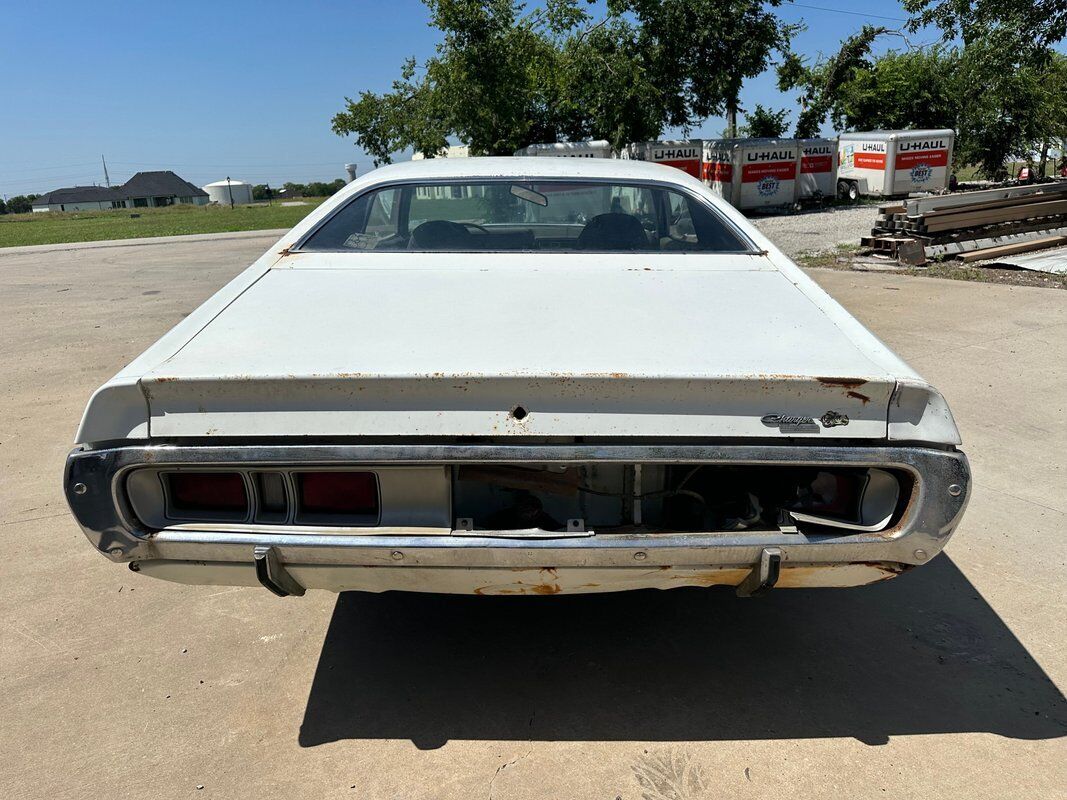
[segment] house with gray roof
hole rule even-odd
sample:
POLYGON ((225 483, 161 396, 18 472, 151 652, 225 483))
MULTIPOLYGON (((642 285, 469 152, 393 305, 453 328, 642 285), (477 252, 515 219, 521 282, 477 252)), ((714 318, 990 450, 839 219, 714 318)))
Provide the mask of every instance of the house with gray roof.
POLYGON ((48 192, 32 201, 32 210, 36 212, 57 211, 76 211, 158 207, 179 204, 206 205, 209 201, 207 193, 169 170, 161 171, 139 172, 120 187, 83 186, 59 189, 48 192))

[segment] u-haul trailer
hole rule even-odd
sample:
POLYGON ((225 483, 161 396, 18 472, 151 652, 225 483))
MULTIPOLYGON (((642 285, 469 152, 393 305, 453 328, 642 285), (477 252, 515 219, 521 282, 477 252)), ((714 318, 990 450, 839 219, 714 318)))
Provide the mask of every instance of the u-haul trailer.
POLYGON ((614 154, 610 145, 606 140, 594 140, 588 141, 548 143, 536 143, 515 151, 514 156, 553 157, 613 158, 614 154))
POLYGON ((853 201, 862 195, 887 197, 942 190, 948 185, 955 132, 950 129, 921 129, 915 130, 874 131, 842 133, 839 138, 838 195, 853 201))
POLYGON ((621 157, 658 163, 677 168, 699 179, 702 177, 703 140, 699 139, 685 140, 653 141, 632 143, 623 150, 621 157))
POLYGON ((837 140, 831 139, 816 138, 799 140, 801 155, 799 174, 798 199, 802 201, 811 200, 830 200, 835 196, 838 167, 838 153, 837 140))
POLYGON ((704 140, 704 159, 702 179, 710 188, 736 207, 743 210, 776 208, 793 206, 798 201, 800 150, 798 139, 734 139, 704 140))

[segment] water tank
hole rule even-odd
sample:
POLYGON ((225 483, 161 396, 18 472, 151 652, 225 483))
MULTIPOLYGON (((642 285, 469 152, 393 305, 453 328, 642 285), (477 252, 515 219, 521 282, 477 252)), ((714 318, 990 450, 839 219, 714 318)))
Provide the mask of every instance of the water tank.
POLYGON ((210 201, 222 205, 230 205, 232 195, 232 204, 237 205, 249 204, 253 202, 252 185, 239 180, 228 180, 224 179, 201 187, 209 196, 210 201))

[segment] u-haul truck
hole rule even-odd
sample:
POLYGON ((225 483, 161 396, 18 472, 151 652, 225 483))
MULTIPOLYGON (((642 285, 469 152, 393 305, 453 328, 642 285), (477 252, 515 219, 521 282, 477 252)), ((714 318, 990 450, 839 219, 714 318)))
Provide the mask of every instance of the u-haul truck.
POLYGON ((799 141, 790 139, 721 139, 717 140, 705 140, 702 178, 709 187, 737 208, 744 210, 793 206, 798 199, 800 156, 799 141))
POLYGON ((905 196, 911 193, 943 190, 948 185, 955 134, 950 128, 919 130, 875 131, 842 133, 838 139, 839 157, 837 190, 839 196, 853 201, 861 195, 884 196, 905 196))
POLYGON ((613 153, 610 144, 605 140, 531 144, 514 152, 514 156, 553 157, 613 158, 613 153))
POLYGON ((623 150, 621 157, 658 163, 677 168, 699 179, 702 175, 703 139, 686 140, 652 141, 633 143, 623 150))
POLYGON ((838 152, 837 141, 833 139, 799 139, 801 155, 799 178, 798 200, 831 200, 835 195, 836 188, 838 152))

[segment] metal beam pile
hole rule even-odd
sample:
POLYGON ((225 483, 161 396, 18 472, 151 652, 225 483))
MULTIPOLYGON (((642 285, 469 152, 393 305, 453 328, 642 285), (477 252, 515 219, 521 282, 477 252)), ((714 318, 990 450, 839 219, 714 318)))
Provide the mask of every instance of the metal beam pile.
POLYGON ((903 200, 879 208, 879 216, 870 236, 861 238, 861 245, 875 252, 885 253, 906 264, 921 265, 931 259, 956 258, 969 262, 1061 245, 1067 242, 1067 180, 1053 183, 995 189, 903 200))

